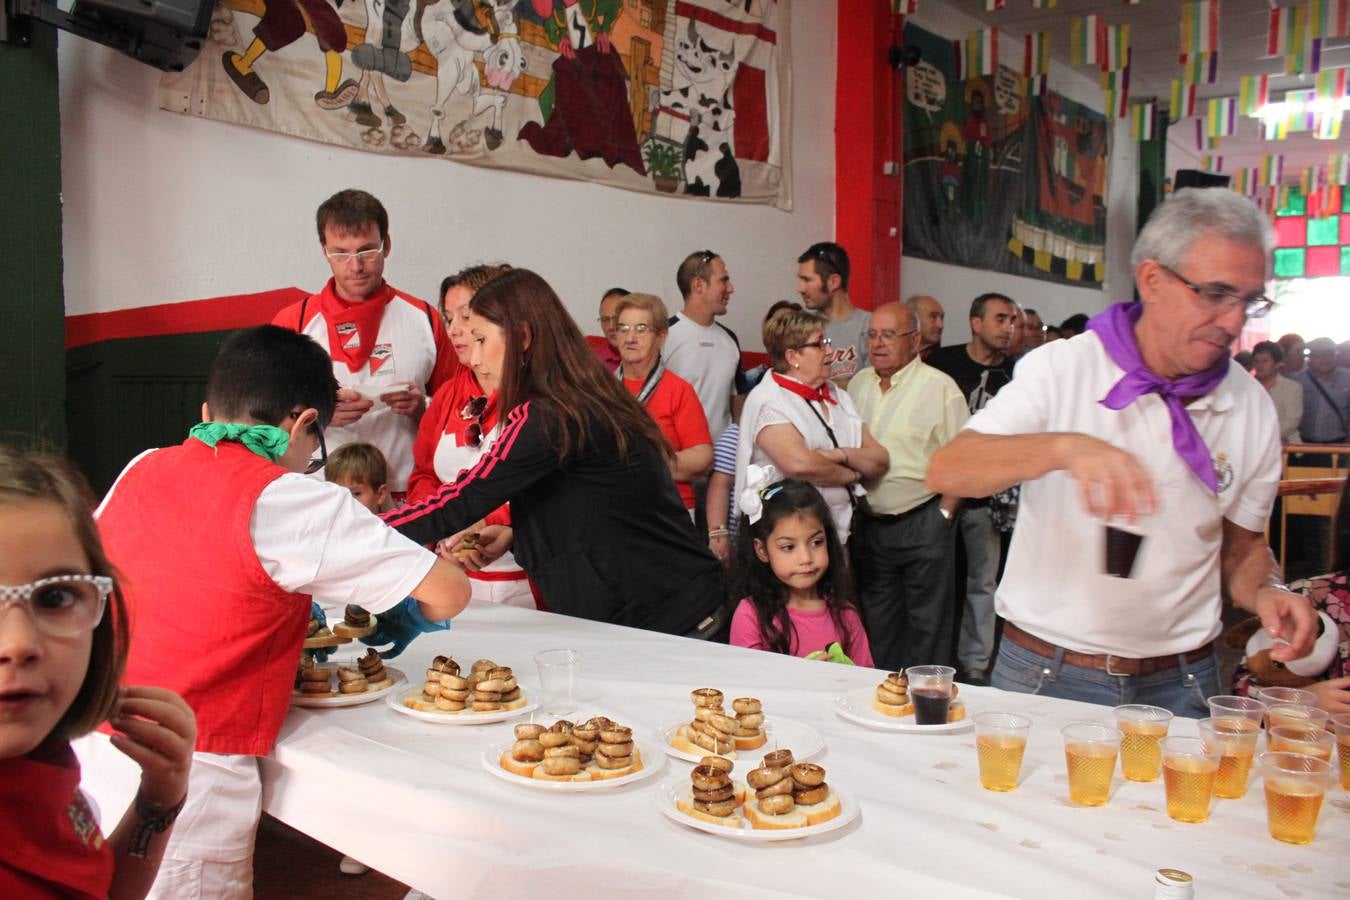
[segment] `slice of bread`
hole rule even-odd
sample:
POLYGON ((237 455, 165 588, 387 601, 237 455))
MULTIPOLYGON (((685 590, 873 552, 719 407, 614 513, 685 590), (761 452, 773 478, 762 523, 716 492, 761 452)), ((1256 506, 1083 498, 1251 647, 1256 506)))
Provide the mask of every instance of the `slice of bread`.
POLYGON ((808 825, 817 825, 837 817, 841 811, 841 803, 837 795, 832 790, 824 800, 819 803, 808 805, 797 805, 796 811, 802 813, 806 818, 808 825))
POLYGON ((887 716, 898 718, 913 714, 914 708, 912 704, 906 704, 902 706, 895 706, 883 703, 874 697, 872 701, 873 708, 887 716))
POLYGON ((503 710, 512 710, 521 708, 527 705, 527 700, 522 696, 516 700, 508 702, 502 703, 501 706, 503 710))
POLYGON ((518 776, 526 778, 534 777, 534 773, 536 769, 540 764, 536 762, 523 762, 515 760, 511 755, 509 749, 501 754, 499 761, 502 768, 518 776))
POLYGON ((376 618, 373 614, 369 624, 364 627, 357 627, 349 625, 344 621, 335 622, 331 627, 331 631, 335 636, 349 640, 367 637, 375 633, 378 628, 376 618))
POLYGON ((531 777, 536 780, 554 781, 563 782, 585 782, 593 780, 591 770, 584 769, 573 775, 556 776, 550 775, 544 772, 541 765, 533 770, 531 777))
POLYGON ((742 828, 743 821, 742 817, 734 811, 731 815, 724 817, 718 817, 702 811, 695 809, 693 805, 692 788, 687 786, 683 791, 676 796, 676 805, 678 810, 686 815, 712 824, 730 828, 742 828))
POLYGON ((761 729, 758 734, 752 737, 734 737, 735 750, 753 750, 763 746, 767 741, 767 737, 764 731, 761 729))
MULTIPOLYGON (((700 758, 711 754, 711 751, 694 744, 686 737, 685 726, 681 726, 681 729, 677 731, 670 741, 672 747, 682 752, 691 754, 700 758)), ((729 759, 736 760, 736 753, 733 749, 716 755, 729 759)))
POLYGON ((633 765, 626 766, 616 769, 604 769, 593 763, 586 767, 583 771, 589 773, 592 780, 608 780, 622 777, 633 774, 638 769, 633 765))
POLYGON ((758 811, 755 800, 750 797, 742 808, 746 818, 754 829, 788 829, 805 827, 809 824, 806 816, 799 807, 788 813, 780 815, 766 815, 758 811))
POLYGON ((395 683, 393 678, 391 676, 387 676, 382 680, 375 683, 371 683, 367 686, 369 691, 375 691, 382 690, 393 685, 395 683))

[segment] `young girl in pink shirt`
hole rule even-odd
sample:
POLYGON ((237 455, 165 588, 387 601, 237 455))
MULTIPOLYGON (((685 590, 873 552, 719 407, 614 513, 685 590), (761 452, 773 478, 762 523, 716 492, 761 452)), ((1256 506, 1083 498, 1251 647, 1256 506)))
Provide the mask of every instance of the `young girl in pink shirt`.
POLYGON ((836 642, 856 665, 873 667, 869 645, 853 596, 852 586, 831 514, 819 492, 807 482, 789 478, 759 489, 755 483, 772 480, 773 469, 751 472, 739 503, 747 518, 740 531, 737 594, 743 597, 733 615, 730 644, 802 657, 817 655, 832 656, 829 648, 836 642))

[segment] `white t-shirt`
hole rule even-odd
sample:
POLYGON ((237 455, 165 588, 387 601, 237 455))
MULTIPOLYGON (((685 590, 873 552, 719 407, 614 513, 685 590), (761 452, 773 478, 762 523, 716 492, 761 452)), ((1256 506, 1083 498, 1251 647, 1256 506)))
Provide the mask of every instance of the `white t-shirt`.
MULTIPOLYGON (((812 411, 814 404, 778 385, 771 372, 767 374, 747 397, 741 416, 733 503, 738 503, 749 465, 769 466, 773 462, 756 441, 759 432, 770 425, 789 424, 796 428, 803 438, 806 448, 814 450, 826 450, 835 448, 825 425, 812 411)), ((840 447, 861 448, 863 423, 848 393, 832 387, 832 393, 839 403, 828 407, 828 425, 840 447)), ((852 512, 849 488, 844 486, 816 486, 832 512, 841 543, 848 541, 852 512)))
POLYGON ((1070 341, 1053 342, 1024 357, 1017 366, 1016 377, 967 423, 970 430, 995 436, 1068 431, 1087 434, 1132 453, 1151 474, 1160 506, 1159 513, 1139 519, 1135 529, 1145 535, 1130 579, 1104 575, 1104 523, 1086 513, 1076 481, 1063 470, 1022 485, 1020 505, 1004 577, 996 593, 997 612, 1028 632, 1072 651, 1139 658, 1182 653, 1201 647, 1221 633, 1220 552, 1224 518, 1252 532, 1265 529, 1279 481, 1281 454, 1275 411, 1263 388, 1234 362, 1220 386, 1187 408, 1215 461, 1221 492, 1213 496, 1172 447, 1170 415, 1158 394, 1145 395, 1117 412, 1098 403, 1124 374, 1109 358, 1096 333, 1088 332, 1070 341))
POLYGON ((846 383, 869 364, 866 333, 870 326, 871 313, 857 308, 847 318, 836 321, 829 321, 824 332, 831 340, 831 380, 846 383))
MULTIPOLYGON (((500 420, 492 430, 483 434, 478 447, 461 446, 455 433, 441 432, 433 459, 433 467, 438 478, 444 484, 454 483, 465 472, 477 464, 482 457, 486 455, 501 432, 500 420)), ((512 552, 508 550, 490 564, 484 567, 483 571, 498 573, 523 573, 522 569, 516 561, 512 552)))
MULTIPOLYGON (((333 605, 357 604, 376 614, 401 603, 427 575, 438 557, 388 526, 358 503, 347 488, 287 472, 265 486, 256 501, 250 520, 250 536, 262 568, 277 585, 288 591, 307 594, 333 605)), ((116 490, 122 476, 153 450, 148 450, 130 461, 101 503, 96 518, 116 490)))
MULTIPOLYGON (((380 449, 388 463, 388 487, 393 492, 405 492, 413 464, 413 446, 419 422, 408 416, 400 415, 377 398, 399 386, 413 381, 428 395, 437 356, 433 330, 425 311, 397 296, 385 307, 374 352, 388 355, 373 374, 369 361, 353 373, 342 360, 333 360, 333 371, 340 387, 361 392, 374 402, 374 406, 352 425, 326 428, 324 435, 329 454, 344 444, 366 441, 380 449)), ((329 352, 328 326, 323 312, 318 312, 301 331, 329 352)), ((313 476, 316 480, 325 478, 321 471, 313 476)))
POLYGON ((692 385, 706 414, 710 433, 714 441, 731 422, 731 399, 736 389, 736 377, 740 367, 740 350, 730 331, 715 322, 708 326, 702 326, 683 316, 676 315, 673 320, 661 355, 666 367, 692 385))

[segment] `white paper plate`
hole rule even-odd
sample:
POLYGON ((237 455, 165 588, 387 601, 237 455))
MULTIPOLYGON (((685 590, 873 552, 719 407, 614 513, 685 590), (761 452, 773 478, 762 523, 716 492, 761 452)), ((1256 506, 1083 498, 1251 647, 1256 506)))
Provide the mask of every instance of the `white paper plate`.
MULTIPOLYGON (((341 708, 362 705, 376 701, 382 697, 391 696, 398 693, 399 686, 406 683, 407 679, 402 671, 391 666, 386 666, 386 670, 394 682, 380 689, 359 694, 337 694, 331 697, 316 697, 293 691, 290 704, 298 707, 321 708, 341 708)), ((320 665, 331 672, 335 669, 332 663, 320 665)))
POLYGON ((523 698, 527 701, 525 705, 514 709, 485 712, 477 712, 467 709, 463 711, 419 710, 404 705, 403 701, 406 697, 423 695, 421 687, 397 691, 386 696, 385 703, 394 711, 422 721, 450 725, 481 725, 506 721, 532 712, 538 708, 539 704, 538 700, 531 699, 534 693, 533 689, 527 690, 524 685, 520 685, 523 698))
MULTIPOLYGON (((747 842, 775 842, 801 839, 830 833, 845 827, 860 815, 860 808, 851 794, 831 784, 831 789, 839 798, 841 805, 840 814, 834 818, 821 824, 792 829, 754 829, 745 819, 742 827, 734 828, 718 825, 695 818, 680 811, 676 804, 677 797, 690 785, 687 777, 674 777, 662 783, 656 791, 656 804, 661 813, 676 823, 721 837, 747 842)), ((746 802, 753 802, 752 796, 746 802)))
POLYGON ((875 695, 875 687, 865 687, 834 697, 834 711, 842 718, 874 729, 907 733, 936 734, 963 732, 973 728, 973 711, 966 704, 966 717, 961 720, 940 725, 916 725, 912 714, 901 717, 890 717, 873 709, 872 702, 875 695))
MULTIPOLYGON (((793 750, 794 759, 804 761, 819 755, 824 749, 823 737, 816 729, 804 723, 778 717, 767 716, 764 724, 767 740, 759 749, 736 751, 726 758, 733 760, 737 769, 753 769, 760 765, 763 755, 780 747, 793 750)), ((677 759, 697 763, 705 756, 712 755, 711 751, 701 752, 697 755, 674 747, 671 741, 681 726, 688 724, 688 718, 670 723, 657 730, 656 737, 666 754, 677 759)))
POLYGON ((653 744, 634 737, 634 743, 642 758, 643 768, 637 772, 617 778, 585 782, 559 782, 522 777, 503 768, 499 761, 502 754, 509 751, 514 741, 503 743, 494 743, 485 750, 482 757, 482 765, 490 774, 510 783, 547 792, 560 793, 585 793, 609 790, 649 779, 665 769, 666 759, 653 744))

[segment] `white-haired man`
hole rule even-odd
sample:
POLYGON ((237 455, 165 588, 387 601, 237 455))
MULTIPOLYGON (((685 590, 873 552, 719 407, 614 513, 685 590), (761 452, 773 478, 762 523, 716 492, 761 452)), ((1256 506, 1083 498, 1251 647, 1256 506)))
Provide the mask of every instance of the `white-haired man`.
POLYGON ((928 474, 929 488, 946 493, 982 496, 1022 482, 1019 518, 996 606, 1007 622, 991 682, 999 688, 1109 704, 1140 702, 1163 706, 1182 716, 1205 716, 1207 696, 1221 692, 1212 641, 1220 634, 1222 598, 1258 615, 1270 633, 1287 641, 1271 653, 1280 662, 1309 653, 1317 625, 1308 601, 1283 586, 1263 533, 1280 477, 1280 444, 1275 410, 1264 390, 1229 359, 1229 350, 1249 315, 1262 316, 1272 304, 1264 292, 1273 240, 1269 222, 1252 203, 1230 191, 1188 189, 1177 192, 1157 210, 1138 238, 1131 260, 1142 302, 1118 304, 1095 317, 1083 339, 1056 343, 1024 358, 1013 382, 971 419, 965 431, 935 455, 928 474), (1113 522, 1144 534, 1130 578, 1104 574, 1104 524, 1113 522))

